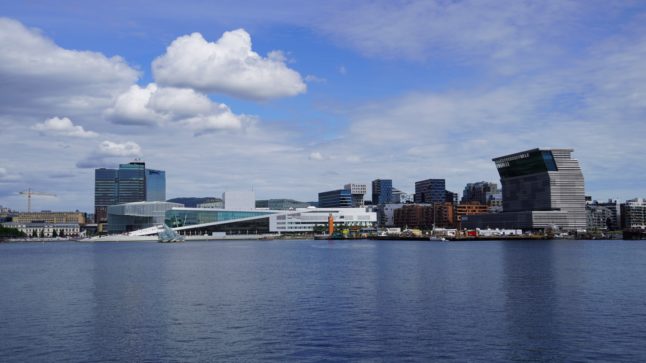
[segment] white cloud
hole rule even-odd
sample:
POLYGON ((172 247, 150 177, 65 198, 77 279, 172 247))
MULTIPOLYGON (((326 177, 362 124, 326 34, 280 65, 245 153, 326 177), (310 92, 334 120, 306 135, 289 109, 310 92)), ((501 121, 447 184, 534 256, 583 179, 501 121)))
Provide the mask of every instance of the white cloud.
POLYGON ((143 88, 135 84, 126 92, 116 98, 114 105, 105 112, 106 117, 114 123, 130 125, 161 125, 171 123, 176 123, 192 130, 199 134, 210 131, 240 129, 253 118, 249 116, 234 114, 228 106, 211 101, 207 96, 187 88, 160 87, 153 83, 143 88))
POLYGON ((117 143, 105 140, 99 146, 99 151, 98 155, 104 157, 109 157, 113 156, 120 157, 138 157, 142 156, 142 152, 141 148, 137 143, 129 141, 122 143, 117 143))
POLYGON ((324 156, 319 152, 313 152, 309 154, 309 160, 318 160, 316 161, 324 160, 324 156))
POLYGON ((177 38, 167 49, 166 53, 153 61, 152 66, 155 81, 161 85, 195 89, 209 93, 220 93, 248 99, 264 100, 298 95, 306 91, 306 86, 299 73, 287 67, 282 52, 273 51, 265 58, 253 51, 250 36, 245 30, 240 29, 233 31, 225 32, 217 42, 207 42, 199 32, 177 38))
POLYGON ((112 167, 125 158, 138 158, 143 155, 141 147, 136 142, 128 141, 121 143, 105 140, 98 145, 97 149, 85 158, 76 164, 78 168, 89 168, 112 167))
POLYGON ((142 125, 159 124, 165 122, 165 116, 148 107, 149 102, 152 94, 157 91, 157 87, 154 83, 150 83, 145 89, 137 85, 133 85, 125 92, 119 95, 115 100, 113 105, 105 111, 105 116, 111 121, 118 124, 133 125, 142 125))
POLYGON ((51 134, 65 136, 85 138, 89 138, 98 136, 98 134, 91 131, 86 131, 81 125, 74 125, 72 121, 67 117, 61 118, 57 117, 53 117, 42 123, 37 124, 31 127, 33 130, 38 131, 44 134, 51 134))
POLYGON ((0 92, 0 114, 13 115, 28 115, 43 116, 59 113, 70 115, 93 113, 108 105, 114 96, 124 90, 138 78, 138 72, 133 69, 120 57, 108 57, 96 52, 70 50, 61 48, 37 30, 27 28, 17 21, 6 18, 0 18, 0 92))

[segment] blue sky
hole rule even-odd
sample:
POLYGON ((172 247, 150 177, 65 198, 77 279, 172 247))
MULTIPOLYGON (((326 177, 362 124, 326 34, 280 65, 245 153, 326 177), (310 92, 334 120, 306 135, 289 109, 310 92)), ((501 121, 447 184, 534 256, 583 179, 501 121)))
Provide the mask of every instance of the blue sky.
POLYGON ((33 201, 35 208, 93 210, 93 169, 142 158, 150 167, 167 170, 167 196, 217 196, 226 190, 254 188, 258 197, 315 200, 318 192, 338 188, 349 182, 368 183, 375 178, 391 178, 397 188, 412 193, 415 180, 445 177, 449 189, 460 192, 467 182, 498 180, 492 157, 536 147, 571 147, 583 167, 587 193, 596 199, 626 199, 645 195, 643 139, 646 129, 646 4, 636 1, 610 2, 596 1, 327 1, 323 2, 267 1, 56 1, 0 1, 0 205, 24 210, 26 202, 16 193, 29 187, 58 195, 33 201))

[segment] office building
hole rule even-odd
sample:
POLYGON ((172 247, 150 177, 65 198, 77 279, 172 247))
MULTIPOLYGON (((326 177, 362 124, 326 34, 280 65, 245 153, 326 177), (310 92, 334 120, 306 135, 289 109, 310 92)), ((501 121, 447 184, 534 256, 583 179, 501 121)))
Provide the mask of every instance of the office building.
POLYGON ((487 205, 494 197, 499 191, 497 183, 481 181, 482 182, 468 183, 465 187, 463 193, 461 203, 466 203, 477 202, 482 205, 487 205))
POLYGON ((379 205, 387 203, 399 203, 397 202, 393 202, 393 188, 391 179, 377 179, 372 181, 372 205, 379 205))
POLYGON ((107 207, 113 205, 135 202, 146 201, 165 201, 165 172, 160 170, 147 170, 144 162, 138 161, 125 164, 120 164, 118 169, 109 169, 105 168, 95 169, 95 223, 105 223, 107 220, 107 207))
POLYGON ((446 201, 447 195, 445 187, 445 179, 428 179, 424 180, 415 182, 415 188, 414 203, 426 203, 430 204, 437 203, 443 203, 446 201))
POLYGON ((620 211, 621 229, 646 229, 646 201, 642 198, 634 198, 636 199, 629 200, 624 203, 620 204, 620 211))
POLYGON ((397 204, 413 203, 414 201, 414 195, 406 193, 398 189, 393 187, 392 190, 392 196, 390 202, 390 203, 397 204))
POLYGON ((578 161, 571 158, 572 149, 541 149, 537 148, 492 159, 494 160, 501 178, 503 213, 462 216, 462 226, 468 228, 505 228, 531 230, 557 229, 564 230, 585 230, 587 221, 585 208, 584 179, 578 161))
POLYGON ((166 184, 165 171, 149 169, 145 169, 146 175, 146 201, 166 201, 166 184))
POLYGON ((318 193, 318 208, 352 208, 352 195, 350 189, 340 189, 324 192, 318 193))
POLYGON ((367 191, 367 186, 364 184, 359 184, 349 183, 344 186, 344 189, 350 190, 351 197, 352 203, 352 207, 356 208, 364 206, 364 197, 367 191))
POLYGON ((56 212, 43 211, 39 212, 26 212, 18 213, 12 217, 12 221, 18 223, 34 223, 36 222, 54 224, 65 223, 69 223, 83 225, 87 222, 86 214, 82 212, 56 212))

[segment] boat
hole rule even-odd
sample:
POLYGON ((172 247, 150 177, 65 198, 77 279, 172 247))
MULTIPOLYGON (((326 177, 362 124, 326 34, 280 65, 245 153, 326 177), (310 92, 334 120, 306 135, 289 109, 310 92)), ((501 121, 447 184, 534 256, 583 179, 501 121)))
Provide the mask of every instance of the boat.
POLYGON ((162 230, 158 232, 158 242, 163 243, 172 243, 183 242, 185 241, 185 237, 173 230, 165 224, 161 227, 163 228, 162 230))
POLYGON ((447 241, 447 239, 443 237, 435 236, 430 236, 429 239, 431 241, 447 241))

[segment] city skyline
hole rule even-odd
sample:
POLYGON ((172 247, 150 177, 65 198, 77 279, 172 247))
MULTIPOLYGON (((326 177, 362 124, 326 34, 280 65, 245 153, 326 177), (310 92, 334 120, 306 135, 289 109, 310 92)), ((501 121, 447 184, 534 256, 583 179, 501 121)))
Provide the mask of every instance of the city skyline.
POLYGON ((149 166, 166 171, 167 198, 217 195, 226 190, 254 189, 258 199, 289 198, 305 201, 315 200, 318 193, 352 182, 366 184, 377 178, 392 179, 394 186, 411 194, 416 180, 445 178, 447 190, 461 192, 466 184, 480 181, 501 182, 491 158, 522 150, 554 147, 573 148, 585 177, 585 193, 598 200, 642 198, 645 190, 640 172, 646 165, 641 153, 646 113, 646 65, 642 64, 646 50, 646 6, 629 2, 610 4, 595 1, 499 2, 487 5, 474 2, 319 2, 302 9, 300 3, 287 1, 278 7, 259 2, 178 3, 148 4, 86 2, 79 4, 64 1, 55 7, 33 3, 3 4, 0 10, 0 93, 0 153, 0 205, 22 211, 27 202, 17 193, 27 189, 58 194, 56 198, 33 199, 35 209, 92 211, 95 167, 113 168, 141 157, 149 166), (193 72, 187 64, 194 64, 201 72, 193 72))

